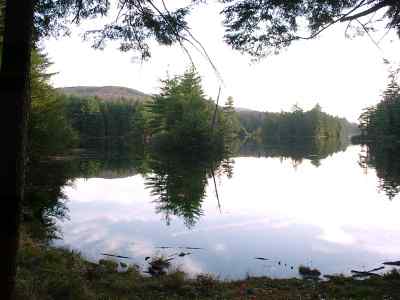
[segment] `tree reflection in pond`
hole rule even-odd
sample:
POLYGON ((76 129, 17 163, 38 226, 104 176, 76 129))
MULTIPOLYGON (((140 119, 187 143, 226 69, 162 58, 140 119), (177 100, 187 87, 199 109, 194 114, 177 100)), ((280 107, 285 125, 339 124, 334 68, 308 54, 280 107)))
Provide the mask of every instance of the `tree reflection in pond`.
POLYGON ((202 215, 202 202, 206 195, 205 189, 209 178, 223 175, 232 176, 233 172, 233 161, 227 158, 222 158, 199 156, 182 156, 176 153, 167 153, 160 151, 151 151, 148 163, 151 173, 146 176, 146 184, 153 195, 159 197, 155 200, 157 212, 164 214, 167 224, 170 224, 172 216, 177 216, 183 219, 187 227, 193 227, 202 215))
POLYGON ((341 151, 345 151, 349 143, 347 140, 334 138, 304 138, 300 139, 284 140, 278 143, 245 143, 240 149, 239 155, 242 156, 272 157, 270 158, 278 157, 283 160, 290 159, 294 168, 295 168, 302 163, 304 159, 309 159, 314 166, 319 167, 322 160, 335 153, 341 151))
POLYGON ((366 169, 371 168, 375 169, 378 179, 378 189, 384 192, 391 201, 400 191, 400 159, 399 154, 400 148, 400 144, 394 142, 392 143, 373 143, 365 145, 361 153, 359 162, 360 166, 366 169))
MULTIPOLYGON (((214 151, 189 151, 184 148, 185 154, 176 150, 170 151, 158 145, 154 147, 146 147, 146 151, 134 151, 135 149, 128 149, 112 147, 107 147, 107 152, 97 148, 80 153, 77 157, 66 160, 51 162, 47 165, 43 163, 32 169, 31 190, 44 190, 35 182, 40 179, 48 181, 48 176, 43 177, 39 174, 48 174, 53 180, 51 184, 55 190, 60 192, 67 183, 75 178, 89 178, 93 177, 111 179, 132 176, 139 173, 145 177, 147 186, 155 198, 156 212, 163 214, 168 225, 173 216, 183 219, 187 227, 193 227, 203 214, 202 203, 206 196, 205 191, 208 183, 216 185, 216 178, 223 176, 230 178, 233 174, 233 160, 228 152, 214 151), (54 172, 47 171, 45 167, 54 166, 54 172)), ((311 140, 295 141, 273 145, 250 143, 245 144, 232 156, 255 156, 276 157, 292 160, 294 167, 302 163, 304 159, 310 160, 312 164, 318 167, 321 160, 338 151, 343 151, 347 145, 336 139, 320 140, 311 140)), ((382 188, 393 193, 397 191, 388 180, 383 182, 382 188)), ((59 205, 63 203, 62 196, 53 195, 54 203, 59 205)), ((41 202, 41 209, 48 209, 48 205, 41 202)), ((216 189, 216 203, 219 205, 218 193, 216 189)), ((394 164, 392 173, 398 169, 394 164)), ((378 176, 383 176, 381 171, 378 176)))

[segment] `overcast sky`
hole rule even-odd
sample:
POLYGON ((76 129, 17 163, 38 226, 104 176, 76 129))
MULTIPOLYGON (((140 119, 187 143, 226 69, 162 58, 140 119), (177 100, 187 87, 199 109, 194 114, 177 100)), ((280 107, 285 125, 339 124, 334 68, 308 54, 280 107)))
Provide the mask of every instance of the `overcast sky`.
MULTIPOLYGON (((270 56, 257 63, 252 63, 249 56, 240 54, 223 43, 223 28, 221 24, 222 18, 218 13, 221 7, 216 4, 198 7, 189 18, 189 23, 196 38, 202 42, 223 78, 222 95, 224 101, 229 96, 234 96, 235 106, 266 111, 289 110, 295 102, 307 110, 318 102, 324 110, 332 114, 346 117, 352 121, 356 121, 361 109, 369 105, 377 103, 386 83, 388 67, 383 64, 383 57, 396 61, 400 51, 400 43, 397 36, 388 34, 380 45, 381 50, 372 43, 367 35, 347 40, 344 35, 344 26, 337 26, 323 33, 317 40, 297 42, 278 56, 270 56)), ((72 30, 73 34, 68 38, 46 40, 43 45, 53 63, 52 70, 59 73, 51 79, 55 87, 67 86, 90 85, 96 86, 113 85, 129 87, 148 93, 157 93, 160 85, 159 79, 166 78, 166 74, 181 74, 189 65, 189 60, 180 47, 160 47, 155 44, 152 48, 152 58, 147 62, 141 63, 134 59, 135 53, 122 53, 117 50, 117 44, 110 43, 103 51, 91 49, 89 43, 82 41, 81 35, 85 30, 97 27, 100 21, 92 21, 72 30)), ((191 54, 203 79, 204 90, 208 96, 215 98, 221 84, 208 62, 192 49, 191 54)), ((384 32, 377 32, 375 36, 377 41, 384 32)))

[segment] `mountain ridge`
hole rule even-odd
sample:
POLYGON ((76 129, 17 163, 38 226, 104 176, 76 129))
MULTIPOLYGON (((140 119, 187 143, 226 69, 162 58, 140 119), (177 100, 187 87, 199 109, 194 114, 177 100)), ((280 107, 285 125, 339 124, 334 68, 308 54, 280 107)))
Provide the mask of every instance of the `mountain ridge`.
MULTIPOLYGON (((125 99, 147 100, 153 96, 143 92, 136 89, 120 86, 107 85, 105 86, 68 86, 55 88, 57 92, 67 95, 72 95, 82 97, 97 97, 102 100, 118 100, 122 98, 125 99)), ((264 112, 252 109, 240 107, 235 107, 235 111, 238 113, 250 114, 253 113, 264 113, 264 112)))
POLYGON ((151 96, 138 90, 130 88, 119 86, 114 86, 110 85, 108 86, 74 86, 55 88, 58 92, 66 95, 70 95, 82 97, 97 97, 102 100, 109 100, 130 99, 138 101, 144 101, 148 100, 151 96))

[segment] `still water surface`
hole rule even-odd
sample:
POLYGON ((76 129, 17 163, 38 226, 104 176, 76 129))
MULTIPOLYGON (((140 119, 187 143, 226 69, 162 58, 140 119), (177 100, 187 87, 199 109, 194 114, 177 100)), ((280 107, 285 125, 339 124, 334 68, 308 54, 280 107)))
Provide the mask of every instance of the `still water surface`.
POLYGON ((320 161, 319 167, 309 159, 303 159, 300 164, 288 159, 257 157, 234 157, 234 169, 232 178, 222 175, 216 177, 220 203, 219 207, 212 178, 209 179, 202 205, 202 214, 197 223, 190 227, 180 218, 172 217, 168 225, 163 214, 158 212, 154 202, 157 198, 146 186, 146 177, 138 174, 129 177, 108 179, 100 178, 75 178, 72 185, 63 188, 67 196, 70 220, 60 223, 64 239, 56 243, 77 249, 90 259, 100 259, 103 252, 132 257, 128 262, 145 267, 145 257, 155 255, 169 255, 186 250, 177 247, 197 247, 203 249, 189 250, 192 254, 174 259, 174 265, 193 275, 200 273, 212 273, 222 278, 241 278, 247 274, 277 277, 293 277, 298 275, 297 268, 301 264, 319 268, 323 274, 342 273, 348 274, 351 269, 372 269, 387 260, 398 260, 400 255, 400 200, 395 197, 391 200, 378 189, 378 179, 374 169, 364 169, 359 166, 360 146, 350 146, 344 151, 335 153, 320 161), (257 261, 254 257, 266 257, 268 261, 257 261), (161 249, 156 247, 175 247, 171 249, 161 249))

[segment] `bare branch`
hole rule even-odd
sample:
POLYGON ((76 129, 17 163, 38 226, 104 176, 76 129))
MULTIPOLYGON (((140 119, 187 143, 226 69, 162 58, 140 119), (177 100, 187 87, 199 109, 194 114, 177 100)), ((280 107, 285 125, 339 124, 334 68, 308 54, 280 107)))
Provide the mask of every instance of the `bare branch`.
POLYGON ((378 3, 370 8, 366 10, 351 16, 347 16, 343 18, 342 18, 341 22, 349 21, 354 20, 367 15, 375 12, 383 8, 392 4, 394 2, 390 0, 385 0, 383 1, 378 3))
POLYGON ((218 95, 216 101, 215 108, 212 120, 211 127, 211 131, 213 131, 215 125, 217 112, 218 108, 219 100, 221 92, 221 86, 220 86, 218 91, 218 95))
POLYGON ((360 3, 348 12, 347 13, 326 25, 316 32, 310 35, 305 37, 301 36, 293 36, 292 38, 288 39, 281 40, 280 43, 285 43, 297 40, 309 40, 314 38, 327 29, 339 22, 342 22, 345 18, 358 9, 363 6, 367 4, 366 0, 362 0, 360 3))
POLYGON ((371 35, 369 32, 368 28, 366 28, 365 24, 363 24, 360 20, 356 19, 357 22, 361 25, 363 29, 367 34, 370 39, 374 44, 380 51, 383 51, 380 47, 379 45, 371 35))
POLYGON ((351 25, 352 21, 349 21, 346 27, 344 34, 346 38, 349 36, 347 33, 351 25))
POLYGON ((364 5, 365 5, 366 0, 362 0, 360 3, 348 12, 342 16, 323 27, 319 30, 313 34, 307 37, 296 36, 297 39, 302 39, 307 40, 315 38, 319 34, 333 25, 339 22, 343 22, 344 19, 352 13, 364 5))
MULTIPOLYGON (((202 51, 201 51, 195 46, 193 42, 188 39, 184 38, 187 42, 188 42, 204 57, 205 57, 212 67, 219 80, 223 83, 223 81, 222 77, 214 63, 205 48, 200 41, 197 40, 191 32, 190 30, 185 27, 184 30, 195 43, 200 47, 202 51)), ((166 5, 164 0, 161 0, 164 8, 170 17, 171 15, 166 5)))
POLYGON ((218 207, 221 214, 221 207, 218 191, 217 184, 215 178, 215 176, 213 167, 212 166, 211 172, 213 180, 214 185, 215 193, 217 200, 218 207))
POLYGON ((83 1, 81 0, 77 0, 76 3, 77 11, 73 19, 72 18, 72 23, 74 23, 78 24, 80 20, 80 15, 83 5, 83 1))
MULTIPOLYGON (((122 11, 123 11, 124 8, 126 4, 126 1, 123 1, 121 6, 119 10, 118 11, 116 18, 114 22, 117 22, 118 21, 122 11)), ((121 1, 118 2, 121 3, 121 1)))
MULTIPOLYGON (((170 22, 165 16, 151 0, 147 0, 148 3, 155 9, 168 25, 172 30, 173 30, 178 42, 188 57, 193 67, 195 68, 194 62, 189 52, 182 42, 181 39, 188 40, 179 34, 174 25, 170 23, 170 22)), ((171 17, 171 15, 167 10, 168 15, 171 17)))

